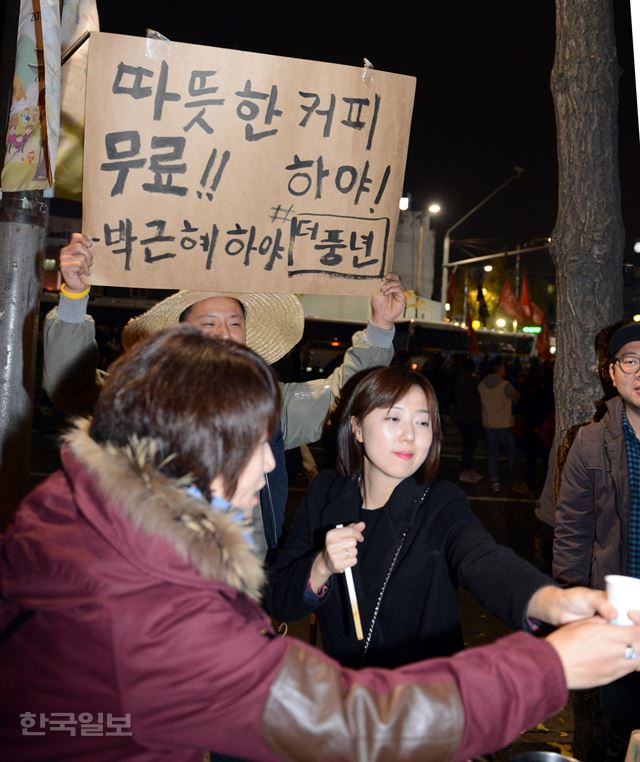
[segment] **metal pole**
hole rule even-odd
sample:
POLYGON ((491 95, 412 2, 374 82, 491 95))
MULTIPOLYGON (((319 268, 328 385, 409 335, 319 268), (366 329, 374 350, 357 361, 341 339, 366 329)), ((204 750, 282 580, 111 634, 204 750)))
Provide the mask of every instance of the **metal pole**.
POLYGON ((423 273, 424 263, 423 259, 425 254, 425 229, 428 231, 430 223, 430 217, 429 213, 423 211, 420 215, 419 220, 420 222, 417 249, 413 251, 417 259, 415 289, 418 296, 425 297, 425 291, 423 281, 424 276, 423 273))
POLYGON ((42 191, 22 191, 14 193, 3 193, 0 215, 0 350, 0 387, 3 391, 0 397, 0 529, 7 525, 16 506, 27 490, 30 459, 37 338, 43 255, 46 236, 47 208, 42 191))
POLYGON ((450 245, 450 239, 449 230, 447 230, 444 237, 443 246, 442 280, 441 291, 441 319, 445 320, 446 314, 446 306, 448 295, 449 267, 450 245))
MULTIPOLYGON (((515 294, 518 299, 520 298, 520 259, 521 259, 520 255, 516 256, 515 281, 515 294)), ((513 330, 515 331, 517 327, 517 320, 513 320, 513 330)))
POLYGON ((90 34, 90 31, 85 31, 79 38, 62 53, 61 61, 61 65, 64 65, 75 53, 89 38, 90 34))
POLYGON ((465 271, 464 290, 463 308, 462 317, 462 321, 466 326, 467 318, 468 293, 468 271, 465 271))
POLYGON ((477 204, 445 232, 443 247, 443 260, 441 300, 441 316, 443 320, 445 316, 445 308, 447 289, 446 290, 448 272, 450 261, 450 234, 454 230, 485 204, 505 187, 513 181, 521 177, 524 171, 521 167, 514 167, 514 173, 477 204))
POLYGON ((450 263, 446 266, 450 269, 455 266, 455 268, 477 263, 490 261, 498 258, 502 258, 510 256, 517 256, 534 252, 548 250, 551 244, 549 242, 548 244, 518 249, 470 258, 450 263))
MULTIPOLYGON (((47 208, 42 191, 23 191, 3 194, 0 209, 0 360, 0 520, 0 531, 7 525, 16 506, 28 488, 38 320, 42 263, 47 221, 47 208)), ((3 166, 14 69, 17 32, 20 4, 19 0, 8 0, 5 9, 5 26, 0 68, 0 170, 3 166)))

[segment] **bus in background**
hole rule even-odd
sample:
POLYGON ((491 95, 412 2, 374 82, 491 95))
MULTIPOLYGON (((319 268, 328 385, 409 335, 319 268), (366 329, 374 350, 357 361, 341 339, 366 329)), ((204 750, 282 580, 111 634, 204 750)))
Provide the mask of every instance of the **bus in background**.
MULTIPOLYGON (((471 354, 470 337, 466 328, 452 323, 412 320, 399 323, 396 331, 402 336, 401 340, 403 347, 412 357, 419 359, 438 352, 448 355, 453 354, 471 354)), ((477 356, 513 358, 526 359, 534 354, 535 344, 535 336, 530 334, 506 332, 484 329, 474 330, 477 356)))
MULTIPOLYGON (((276 365, 276 370, 285 381, 301 381, 326 376, 341 362, 343 354, 351 344, 351 337, 355 332, 366 328, 366 322, 353 320, 334 320, 308 317, 305 322, 303 338, 291 352, 276 365)), ((413 319, 397 321, 394 342, 394 349, 397 355, 404 356, 413 369, 420 370, 431 355, 439 353, 448 358, 452 355, 471 354, 468 332, 464 327, 437 321, 423 321, 413 319)), ((499 355, 507 359, 518 359, 525 361, 535 354, 535 336, 521 333, 501 332, 482 329, 475 332, 479 360, 483 358, 491 359, 499 355)))

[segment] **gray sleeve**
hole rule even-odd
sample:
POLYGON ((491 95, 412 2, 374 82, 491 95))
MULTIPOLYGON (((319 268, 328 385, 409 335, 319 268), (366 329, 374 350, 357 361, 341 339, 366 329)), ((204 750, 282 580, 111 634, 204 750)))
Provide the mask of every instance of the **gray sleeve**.
POLYGON ((65 299, 62 295, 58 306, 50 311, 45 318, 43 330, 43 386, 52 403, 67 413, 74 415, 85 415, 91 412, 99 391, 100 383, 100 373, 97 369, 98 357, 98 349, 95 340, 95 326, 92 318, 86 314, 87 298, 80 300, 65 299))
POLYGON ((323 426, 329 412, 334 408, 344 383, 355 374, 362 370, 379 366, 387 366, 392 358, 394 329, 386 330, 378 328, 370 323, 365 331, 356 332, 352 339, 352 345, 345 354, 343 362, 328 378, 318 379, 307 382, 284 384, 282 388, 283 398, 281 421, 285 450, 319 440, 323 426))

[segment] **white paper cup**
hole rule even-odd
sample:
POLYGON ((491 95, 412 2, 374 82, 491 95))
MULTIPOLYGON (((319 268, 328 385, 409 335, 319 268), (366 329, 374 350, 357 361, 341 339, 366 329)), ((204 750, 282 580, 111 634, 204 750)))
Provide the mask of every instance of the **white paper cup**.
POLYGON ((617 610, 617 618, 611 621, 612 624, 621 625, 629 625, 634 624, 627 615, 628 611, 633 610, 640 610, 640 579, 632 577, 620 575, 606 575, 605 580, 608 599, 617 610))

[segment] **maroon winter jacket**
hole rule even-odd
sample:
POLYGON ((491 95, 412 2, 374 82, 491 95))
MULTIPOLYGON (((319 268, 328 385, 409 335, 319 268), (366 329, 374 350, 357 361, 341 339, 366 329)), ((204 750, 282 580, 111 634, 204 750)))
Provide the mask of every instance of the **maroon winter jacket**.
POLYGON ((488 647, 471 649, 454 657, 409 665, 397 670, 347 670, 300 641, 278 637, 256 601, 264 578, 261 567, 242 538, 242 527, 191 496, 145 463, 145 446, 123 451, 96 444, 81 426, 68 437, 61 470, 45 481, 22 502, 14 526, 0 543, 0 675, 0 746, 3 762, 34 760, 201 762, 203 750, 213 750, 251 760, 458 760, 503 746, 519 733, 557 711, 567 699, 563 671, 555 651, 544 641, 519 633, 488 647))

